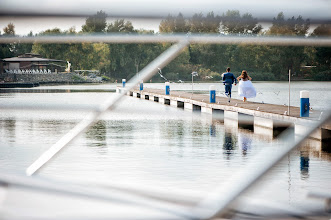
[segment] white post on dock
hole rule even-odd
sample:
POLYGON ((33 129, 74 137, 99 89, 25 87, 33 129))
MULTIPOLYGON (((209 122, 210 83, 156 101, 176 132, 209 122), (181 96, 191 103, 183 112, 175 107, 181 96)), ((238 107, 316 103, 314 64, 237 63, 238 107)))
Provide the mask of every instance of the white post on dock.
POLYGON ((169 82, 165 82, 165 93, 166 95, 170 95, 170 83, 169 82))
POLYGON ((209 87, 210 95, 210 103, 215 103, 216 99, 216 93, 215 86, 214 85, 210 85, 209 87))
POLYGON ((288 107, 288 115, 290 115, 290 88, 291 74, 291 69, 289 69, 289 95, 288 102, 289 100, 288 107))
POLYGON ((300 117, 309 117, 309 91, 305 90, 301 90, 303 91, 300 91, 300 117))
POLYGON ((141 80, 140 85, 140 91, 144 90, 143 89, 143 80, 141 80))

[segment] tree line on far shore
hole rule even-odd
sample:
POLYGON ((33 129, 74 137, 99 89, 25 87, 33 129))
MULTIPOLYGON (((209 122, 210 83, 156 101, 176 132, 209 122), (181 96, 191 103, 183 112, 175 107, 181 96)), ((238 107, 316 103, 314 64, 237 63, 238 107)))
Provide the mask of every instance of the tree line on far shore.
MULTIPOLYGON (((199 44, 191 44, 174 60, 162 70, 162 74, 170 81, 189 80, 193 71, 200 73, 197 80, 220 80, 220 74, 225 71, 226 67, 231 67, 233 72, 239 74, 243 69, 247 70, 254 80, 287 80, 289 68, 297 79, 322 80, 331 80, 331 47, 295 46, 272 46, 239 44, 233 45, 199 44)), ((323 24, 316 27, 313 31, 309 33, 310 21, 300 16, 287 19, 281 11, 274 19, 269 29, 264 30, 253 15, 248 13, 242 15, 236 10, 230 10, 220 16, 211 12, 204 16, 201 12, 186 20, 180 12, 177 16, 170 15, 159 23, 159 34, 151 30, 134 29, 131 21, 120 19, 110 23, 106 22, 107 14, 101 11, 87 18, 85 23, 82 27, 82 31, 78 32, 73 28, 63 31, 58 28, 45 30, 35 35, 41 36, 46 35, 76 35, 96 33, 118 33, 146 35, 173 33, 212 33, 222 35, 269 36, 327 37, 331 37, 331 24, 323 24)), ((35 53, 47 58, 67 60, 72 64, 72 69, 87 70, 98 70, 108 79, 112 81, 132 77, 171 45, 170 43, 137 44, 78 43, 62 44, 43 44, 39 43, 29 44, 15 43, 11 44, 0 44, 0 59, 27 53, 35 53)), ((0 36, 15 36, 15 25, 10 23, 3 30, 0 36)), ((153 77, 153 82, 159 82, 163 80, 159 75, 153 77)), ((34 36, 31 31, 27 36, 34 36)))

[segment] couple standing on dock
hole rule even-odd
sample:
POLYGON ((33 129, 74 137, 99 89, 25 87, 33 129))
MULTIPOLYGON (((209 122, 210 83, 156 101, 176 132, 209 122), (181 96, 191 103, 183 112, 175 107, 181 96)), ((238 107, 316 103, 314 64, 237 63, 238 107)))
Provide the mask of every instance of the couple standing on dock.
POLYGON ((256 97, 256 91, 251 81, 252 78, 248 75, 246 70, 243 70, 240 76, 236 78, 235 78, 234 74, 230 72, 230 68, 225 69, 227 72, 222 75, 223 84, 225 85, 225 94, 226 94, 228 98, 228 102, 230 103, 231 96, 232 86, 233 83, 237 84, 238 80, 239 82, 238 95, 242 97, 243 97, 243 101, 246 102, 247 98, 252 98, 256 97))

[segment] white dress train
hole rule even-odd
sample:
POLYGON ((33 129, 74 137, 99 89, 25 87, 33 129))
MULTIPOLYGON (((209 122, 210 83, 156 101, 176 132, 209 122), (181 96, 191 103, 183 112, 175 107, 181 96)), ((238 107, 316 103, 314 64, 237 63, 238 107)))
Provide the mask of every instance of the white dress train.
POLYGON ((238 90, 238 95, 244 97, 248 98, 252 98, 256 97, 256 91, 251 81, 249 80, 246 81, 240 80, 238 90))

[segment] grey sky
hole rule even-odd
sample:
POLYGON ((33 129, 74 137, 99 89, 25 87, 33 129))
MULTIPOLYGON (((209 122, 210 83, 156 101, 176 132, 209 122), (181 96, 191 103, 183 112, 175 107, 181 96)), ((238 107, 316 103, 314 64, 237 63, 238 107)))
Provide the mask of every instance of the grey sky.
MULTIPOLYGON (((82 14, 93 14, 101 10, 105 11, 108 15, 117 16, 123 15, 128 17, 133 16, 143 17, 146 16, 158 17, 160 19, 150 22, 142 22, 138 20, 128 19, 131 20, 136 28, 152 29, 156 30, 161 17, 165 17, 169 14, 176 15, 181 12, 188 17, 201 12, 205 14, 212 11, 216 14, 220 15, 228 10, 239 10, 242 14, 247 12, 252 13, 254 17, 271 19, 276 16, 280 12, 284 12, 286 17, 302 15, 304 19, 310 18, 311 20, 318 19, 331 20, 331 0, 202 0, 138 0, 62 0, 30 0, 28 4, 25 0, 1 0, 0 14, 7 13, 39 13, 82 14)), ((58 27, 65 30, 75 25, 77 31, 81 29, 81 25, 85 22, 85 18, 56 18, 48 19, 44 18, 30 19, 0 17, 0 28, 3 29, 9 22, 13 22, 16 28, 17 34, 26 34, 31 30, 35 33, 51 28, 58 27)))

